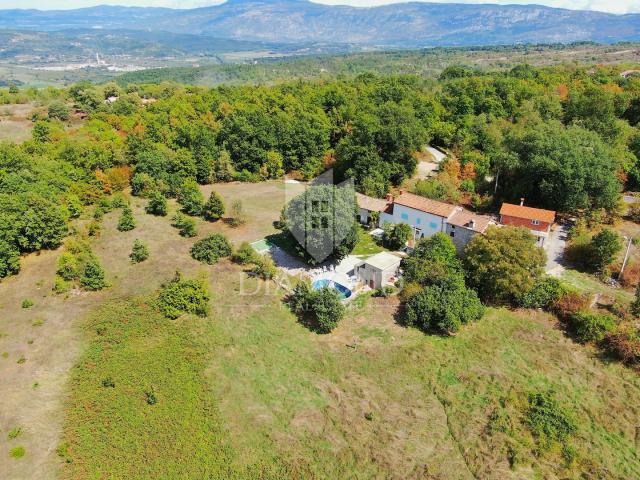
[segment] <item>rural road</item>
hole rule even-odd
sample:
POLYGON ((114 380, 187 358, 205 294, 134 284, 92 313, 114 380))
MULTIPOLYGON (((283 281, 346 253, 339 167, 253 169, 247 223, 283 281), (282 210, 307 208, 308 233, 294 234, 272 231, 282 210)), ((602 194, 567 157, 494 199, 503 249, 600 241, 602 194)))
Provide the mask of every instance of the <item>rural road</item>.
POLYGON ((564 270, 563 261, 564 253, 568 232, 568 226, 563 224, 555 224, 552 229, 545 243, 545 250, 547 254, 547 263, 546 270, 548 274, 555 276, 560 276, 564 270))

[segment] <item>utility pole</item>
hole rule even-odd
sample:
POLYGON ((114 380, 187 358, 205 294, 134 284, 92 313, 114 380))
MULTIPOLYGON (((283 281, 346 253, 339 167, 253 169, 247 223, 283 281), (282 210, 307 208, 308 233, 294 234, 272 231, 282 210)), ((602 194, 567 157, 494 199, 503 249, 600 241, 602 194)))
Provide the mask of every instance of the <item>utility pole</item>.
POLYGON ((627 247, 624 258, 622 266, 618 276, 618 280, 622 279, 622 277, 628 258, 630 252, 630 248, 632 243, 632 237, 630 237, 624 236, 624 239, 628 241, 627 247))

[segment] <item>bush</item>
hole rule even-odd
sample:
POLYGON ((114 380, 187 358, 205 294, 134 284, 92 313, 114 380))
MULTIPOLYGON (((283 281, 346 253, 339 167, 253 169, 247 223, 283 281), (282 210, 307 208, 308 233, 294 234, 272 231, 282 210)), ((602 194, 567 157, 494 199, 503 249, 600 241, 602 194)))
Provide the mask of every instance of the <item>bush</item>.
POLYGON ((179 234, 184 237, 193 237, 197 235, 196 227, 196 223, 194 219, 188 217, 179 212, 174 215, 172 219, 172 226, 179 229, 179 234))
POLYGON ((105 279, 105 273, 97 258, 91 254, 84 264, 84 269, 79 281, 81 287, 87 290, 94 291, 103 289, 108 285, 105 279))
POLYGON ((193 180, 187 180, 183 184, 178 196, 178 201, 182 207, 182 212, 189 215, 196 216, 201 215, 204 202, 204 198, 197 183, 193 180))
POLYGON ((24 447, 22 446, 18 446, 11 448, 9 451, 9 455, 13 458, 18 459, 24 457, 24 456, 26 452, 24 447))
POLYGON ((220 219, 224 215, 225 209, 224 204, 221 197, 214 191, 212 191, 207 201, 204 205, 202 210, 202 214, 205 219, 211 221, 215 221, 220 219))
POLYGON ((391 285, 387 285, 383 287, 376 289, 373 294, 374 297, 380 297, 385 298, 390 296, 394 293, 394 289, 391 285))
POLYGON ((588 298, 577 292, 570 291, 564 293, 555 303, 552 307, 552 310, 557 314, 559 318, 565 321, 570 321, 571 316, 576 313, 587 308, 588 304, 588 298))
POLYGON ((640 364, 640 336, 638 330, 630 326, 618 329, 614 332, 608 334, 605 338, 605 345, 608 351, 617 357, 625 363, 631 365, 635 365, 640 364))
POLYGON ((231 244, 225 236, 221 234, 213 234, 202 239, 194 243, 190 251, 192 258, 201 262, 211 265, 216 263, 219 258, 231 256, 232 250, 231 244))
POLYGON ((232 227, 238 227, 246 223, 246 214, 244 213, 242 201, 238 199, 233 202, 231 206, 231 221, 230 223, 232 227))
POLYGON ((269 280, 275 277, 277 273, 277 268, 270 255, 261 255, 256 258, 254 262, 255 264, 254 268, 250 271, 255 275, 265 280, 269 280))
POLYGON ((166 216, 168 211, 167 201, 164 195, 160 191, 155 191, 152 195, 147 206, 146 205, 145 211, 149 214, 159 216, 166 216))
POLYGON ((635 292, 635 296, 630 306, 630 313, 636 317, 640 317, 640 284, 637 285, 635 292))
POLYGON ((292 308, 300 317, 303 322, 312 330, 323 334, 330 333, 337 325, 344 315, 345 308, 341 301, 340 295, 335 289, 326 287, 314 291, 308 283, 300 282, 294 289, 292 294, 289 299, 292 308))
POLYGON ((616 256, 622 250, 622 243, 618 234, 610 229, 606 228, 593 237, 589 245, 588 254, 588 265, 593 271, 601 272, 613 262, 616 256))
POLYGON ((34 304, 34 302, 30 299, 24 299, 21 304, 21 306, 23 309, 27 309, 33 306, 34 304))
POLYGON ((49 105, 48 110, 48 119, 57 119, 62 121, 66 121, 70 118, 70 114, 69 109, 63 102, 59 101, 54 101, 49 105))
POLYGON ((133 244, 132 251, 129 256, 132 263, 139 263, 148 259, 149 255, 149 251, 147 246, 140 240, 136 239, 133 244))
POLYGON ((128 203, 124 196, 121 192, 115 193, 111 201, 111 206, 113 209, 122 208, 126 208, 128 205, 128 203))
POLYGON ((252 246, 247 242, 243 242, 233 254, 231 259, 236 263, 243 265, 254 263, 258 258, 258 254, 252 246))
POLYGON ((161 288, 158 297, 157 303, 159 309, 164 316, 171 319, 175 319, 186 313, 202 316, 206 316, 209 311, 209 302, 210 298, 206 282, 199 280, 184 280, 179 272, 178 271, 172 280, 161 288))
POLYGON ((412 233, 411 227, 407 224, 403 223, 395 224, 386 223, 382 226, 384 231, 383 238, 383 245, 390 250, 399 250, 405 247, 405 246, 411 237, 412 233))
POLYGON ((524 294, 521 300, 521 305, 525 308, 536 308, 549 309, 559 300, 566 291, 566 289, 559 280, 553 277, 546 277, 536 283, 530 291, 524 294))
POLYGON ((417 327, 424 331, 451 334, 457 332, 462 325, 478 320, 484 315, 485 310, 475 291, 468 289, 458 281, 450 281, 426 287, 421 292, 411 296, 404 306, 404 319, 406 324, 417 327))
POLYGON ((120 217, 118 222, 117 229, 122 232, 129 231, 134 229, 136 225, 132 210, 129 206, 125 206, 120 217))
POLYGON ((58 260, 58 267, 56 273, 64 280, 69 281, 79 278, 79 269, 78 258, 73 254, 69 252, 63 252, 58 260))
POLYGON ((596 343, 602 341, 608 333, 614 330, 617 322, 613 316, 606 314, 601 314, 585 311, 580 311, 571 315, 570 320, 571 325, 575 332, 578 341, 585 343, 592 342, 596 343))
POLYGON ((548 450, 554 442, 564 443, 569 437, 575 433, 576 427, 575 423, 569 412, 561 407, 550 392, 545 393, 533 393, 528 396, 528 410, 525 418, 527 424, 536 438, 539 446, 541 450, 548 450))

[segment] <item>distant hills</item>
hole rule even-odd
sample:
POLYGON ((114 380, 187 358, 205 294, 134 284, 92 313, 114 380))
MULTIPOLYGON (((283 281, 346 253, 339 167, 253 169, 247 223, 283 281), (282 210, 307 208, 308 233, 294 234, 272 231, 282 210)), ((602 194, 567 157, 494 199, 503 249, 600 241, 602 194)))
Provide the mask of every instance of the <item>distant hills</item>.
POLYGON ((518 5, 406 3, 367 8, 323 5, 303 0, 230 0, 220 5, 193 9, 148 8, 107 6, 60 11, 18 10, 0 10, 0 28, 13 30, 58 31, 73 29, 114 30, 139 30, 211 37, 249 42, 334 44, 339 43, 369 46, 417 47, 427 46, 486 45, 524 43, 564 43, 582 41, 609 43, 640 40, 640 14, 617 15, 599 12, 567 10, 534 5, 518 5))

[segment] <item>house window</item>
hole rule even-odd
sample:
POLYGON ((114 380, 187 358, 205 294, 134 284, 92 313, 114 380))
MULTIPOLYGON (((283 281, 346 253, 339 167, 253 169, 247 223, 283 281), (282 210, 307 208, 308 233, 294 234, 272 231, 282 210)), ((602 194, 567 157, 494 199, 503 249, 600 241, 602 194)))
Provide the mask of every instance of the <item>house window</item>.
POLYGON ((450 237, 455 237, 455 232, 453 231, 450 232, 450 237))
POLYGON ((421 223, 421 219, 419 218, 416 219, 416 224, 420 225, 419 224, 421 223))
POLYGON ((329 228, 329 224, 328 217, 324 216, 322 217, 321 218, 321 226, 324 230, 325 229, 329 228))
POLYGON ((538 220, 532 220, 532 224, 535 225, 539 225, 540 223, 540 221, 538 220))
POLYGON ((438 225, 434 222, 430 222, 429 227, 432 229, 437 229, 438 225))
POLYGON ((402 213, 401 215, 401 219, 403 220, 407 220, 408 222, 409 217, 407 213, 402 213))

